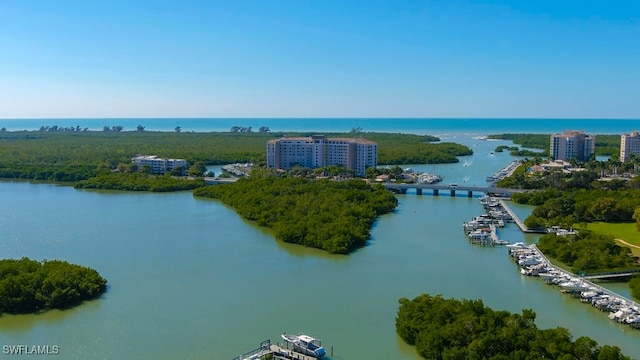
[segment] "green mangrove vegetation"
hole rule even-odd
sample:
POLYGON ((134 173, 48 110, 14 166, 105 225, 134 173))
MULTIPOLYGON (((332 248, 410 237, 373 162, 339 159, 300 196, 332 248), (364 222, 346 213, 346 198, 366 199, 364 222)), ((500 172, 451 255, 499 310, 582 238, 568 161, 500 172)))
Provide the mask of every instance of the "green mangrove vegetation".
POLYGON ((577 223, 587 223, 595 221, 614 222, 635 222, 634 215, 636 208, 640 207, 640 190, 631 188, 611 189, 602 188, 598 189, 578 189, 562 190, 552 189, 516 194, 512 197, 513 201, 523 204, 535 205, 536 207, 525 221, 525 225, 532 228, 543 228, 553 225, 559 225, 570 227, 577 223))
POLYGON ((241 179, 234 183, 199 188, 194 191, 194 196, 218 199, 227 205, 234 208, 243 218, 254 221, 259 225, 272 229, 277 239, 285 242, 294 243, 325 250, 331 253, 346 254, 365 245, 370 236, 370 229, 377 216, 393 211, 397 205, 396 196, 379 185, 371 185, 362 180, 331 181, 327 180, 313 180, 297 178, 280 178, 265 172, 261 173, 254 171, 250 177, 241 179))
POLYGON ((101 277, 96 270, 62 261, 56 260, 38 262, 27 258, 23 258, 19 260, 7 259, 0 260, 0 313, 31 313, 53 308, 64 309, 78 304, 85 300, 93 299, 106 291, 107 280, 101 277))
POLYGON ((173 177, 168 174, 162 175, 153 175, 142 173, 116 173, 108 171, 99 174, 86 180, 79 181, 74 184, 74 188, 115 190, 138 191, 165 192, 187 190, 191 190, 205 185, 203 178, 195 178, 173 177))
POLYGON ((618 347, 609 345, 599 346, 595 340, 587 337, 579 337, 574 341, 571 334, 567 329, 559 327, 552 329, 538 329, 535 323, 536 314, 532 310, 523 309, 521 314, 512 314, 506 311, 495 311, 485 306, 481 300, 467 300, 445 299, 440 296, 432 296, 423 294, 411 300, 401 297, 395 324, 398 335, 407 343, 414 346, 419 355, 426 359, 479 359, 502 360, 575 359, 603 360, 608 359, 631 359, 621 353, 618 347))
POLYGON ((599 272, 635 268, 640 268, 638 265, 629 248, 618 245, 614 240, 613 236, 599 234, 591 232, 582 229, 578 234, 574 235, 560 236, 553 234, 547 234, 541 237, 538 242, 538 248, 547 256, 557 260, 571 267, 572 272, 577 273, 595 273, 599 272))
MULTIPOLYGON (((206 165, 252 162, 259 166, 266 164, 266 141, 286 135, 282 133, 260 132, 159 132, 145 131, 143 126, 135 131, 124 131, 116 126, 104 131, 50 131, 51 127, 44 127, 39 131, 0 131, 0 177, 40 180, 69 181, 85 180, 96 175, 96 171, 107 169, 116 169, 119 165, 131 163, 131 158, 139 154, 152 155, 167 158, 183 158, 190 164, 201 162, 206 165)), ((465 146, 453 143, 440 143, 438 138, 425 135, 359 132, 361 133, 325 133, 329 137, 361 137, 378 143, 378 164, 443 163, 458 162, 457 156, 472 154, 472 150, 465 146)), ((308 136, 312 133, 287 133, 286 136, 308 136)))
POLYGON ((629 280, 629 287, 631 291, 631 295, 637 300, 640 300, 640 276, 635 276, 629 280))

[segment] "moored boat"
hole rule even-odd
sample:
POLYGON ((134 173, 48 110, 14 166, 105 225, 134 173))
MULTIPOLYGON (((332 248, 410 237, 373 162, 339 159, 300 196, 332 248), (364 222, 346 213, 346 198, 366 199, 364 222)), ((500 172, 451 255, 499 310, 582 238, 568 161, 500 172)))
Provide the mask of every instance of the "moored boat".
POLYGON ((325 356, 325 351, 321 344, 320 340, 307 335, 302 334, 296 335, 289 334, 283 333, 282 337, 287 343, 292 345, 294 351, 302 353, 319 359, 325 356))

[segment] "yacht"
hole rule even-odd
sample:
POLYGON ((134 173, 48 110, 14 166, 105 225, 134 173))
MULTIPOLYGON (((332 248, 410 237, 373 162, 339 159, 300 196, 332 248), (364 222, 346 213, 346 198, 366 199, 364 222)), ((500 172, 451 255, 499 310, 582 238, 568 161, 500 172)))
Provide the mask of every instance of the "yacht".
POLYGON ((294 351, 302 353, 319 359, 325 356, 325 350, 321 345, 321 341, 317 339, 307 335, 302 334, 296 335, 286 334, 286 333, 281 336, 287 343, 292 345, 294 351))

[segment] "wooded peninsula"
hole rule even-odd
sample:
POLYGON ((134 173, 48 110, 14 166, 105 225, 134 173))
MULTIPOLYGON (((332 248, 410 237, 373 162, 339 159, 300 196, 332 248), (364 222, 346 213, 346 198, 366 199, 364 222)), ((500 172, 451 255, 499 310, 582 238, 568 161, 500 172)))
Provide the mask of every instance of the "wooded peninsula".
POLYGON ((9 313, 13 314, 38 312, 48 309, 65 309, 79 304, 83 301, 96 298, 106 291, 107 280, 100 276, 98 272, 90 268, 72 264, 65 261, 53 260, 39 262, 28 258, 23 258, 19 260, 7 259, 0 260, 0 313, 9 313))
POLYGON ((396 319, 396 332, 407 343, 415 346, 419 355, 427 359, 480 359, 503 360, 574 359, 590 359, 594 360, 605 359, 631 359, 622 354, 618 347, 609 345, 599 346, 596 341, 588 337, 580 337, 573 341, 571 333, 567 329, 560 327, 553 329, 538 329, 535 323, 536 314, 532 310, 523 309, 521 314, 512 314, 506 311, 495 311, 485 306, 481 300, 467 300, 445 299, 440 296, 432 296, 423 294, 411 300, 402 297, 396 319))

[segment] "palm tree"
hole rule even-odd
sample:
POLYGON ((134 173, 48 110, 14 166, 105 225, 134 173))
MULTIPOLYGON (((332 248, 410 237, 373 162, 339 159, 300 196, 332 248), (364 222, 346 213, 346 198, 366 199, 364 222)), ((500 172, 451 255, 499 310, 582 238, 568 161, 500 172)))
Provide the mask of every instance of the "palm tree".
POLYGON ((640 163, 640 156, 634 153, 631 153, 629 157, 630 158, 630 162, 633 166, 633 173, 636 174, 637 174, 638 170, 638 166, 640 163))

